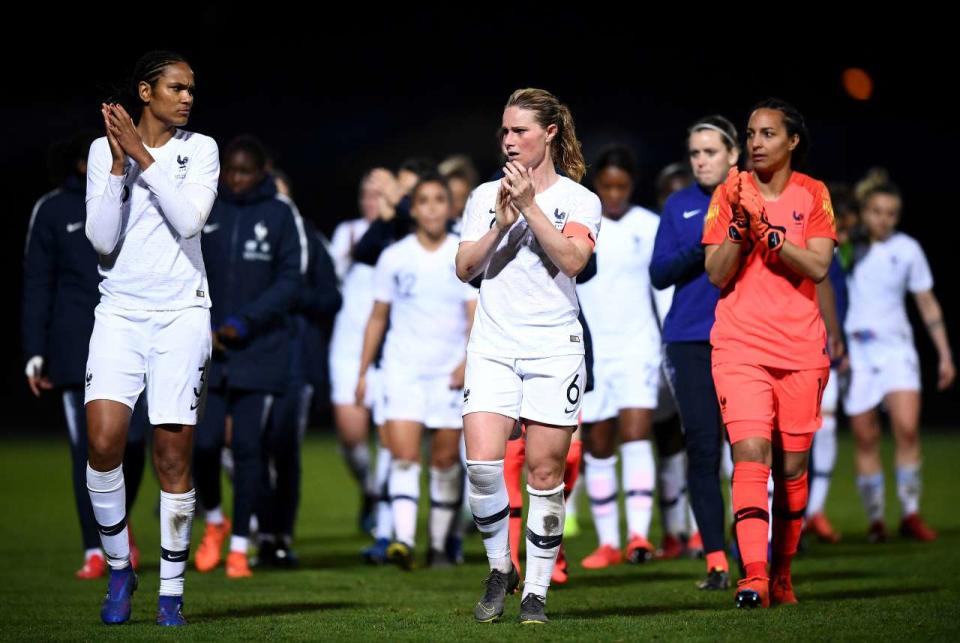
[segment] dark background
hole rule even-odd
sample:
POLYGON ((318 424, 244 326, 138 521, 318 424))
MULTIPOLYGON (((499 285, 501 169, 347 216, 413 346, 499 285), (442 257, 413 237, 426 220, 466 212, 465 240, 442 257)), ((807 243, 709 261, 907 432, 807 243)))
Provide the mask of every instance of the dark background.
MULTIPOLYGON (((206 8, 166 4, 150 12, 92 4, 80 10, 8 17, 2 72, 4 140, 2 162, 7 248, 0 267, 9 278, 9 302, 0 348, 2 428, 35 428, 60 426, 58 399, 33 400, 26 386, 19 337, 23 242, 34 201, 50 188, 44 159, 49 146, 83 127, 100 127, 99 102, 127 76, 136 58, 151 48, 173 49, 188 56, 197 76, 196 104, 188 128, 213 136, 222 146, 237 133, 258 135, 278 155, 278 165, 290 173, 299 209, 329 235, 338 221, 356 216, 357 185, 363 171, 378 164, 393 168, 411 154, 440 159, 453 152, 471 155, 484 177, 498 168, 496 131, 504 102, 512 90, 526 86, 546 87, 571 107, 589 164, 601 146, 617 140, 633 146, 643 169, 635 201, 653 207, 653 179, 663 165, 682 159, 686 127, 701 115, 721 113, 743 128, 751 105, 770 94, 794 102, 806 116, 814 141, 805 171, 822 180, 856 182, 870 166, 885 166, 905 194, 902 230, 920 240, 930 260, 951 338, 959 343, 953 262, 958 225, 954 202, 958 173, 957 56, 951 34, 928 21, 914 28, 905 17, 883 24, 800 23, 790 17, 736 15, 732 26, 701 13, 637 22, 597 4, 593 15, 562 13, 560 6, 533 12, 501 7, 447 5, 441 10, 419 9, 388 17, 374 8, 348 18, 317 5, 306 15, 214 5, 206 8), (863 67, 874 80, 874 94, 869 101, 855 101, 844 92, 840 75, 848 67, 863 67)), ((924 383, 924 424, 959 425, 955 390, 935 393, 936 354, 921 325, 915 325, 924 383)))

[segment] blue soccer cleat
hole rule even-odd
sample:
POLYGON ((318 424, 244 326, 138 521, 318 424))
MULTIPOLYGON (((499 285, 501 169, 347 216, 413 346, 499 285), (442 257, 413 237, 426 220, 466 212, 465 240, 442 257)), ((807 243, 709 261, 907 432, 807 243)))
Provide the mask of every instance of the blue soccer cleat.
POLYGON ((387 550, 391 542, 389 539, 381 538, 360 552, 362 556, 368 563, 379 565, 385 564, 387 560, 387 550))
POLYGON ((138 578, 130 565, 120 570, 111 569, 108 581, 108 590, 101 607, 101 619, 106 624, 120 624, 129 620, 131 613, 131 601, 132 595, 137 588, 138 578))
POLYGON ((159 599, 157 617, 156 621, 159 626, 169 626, 173 627, 186 625, 187 622, 182 613, 182 609, 183 603, 182 596, 160 596, 159 599))

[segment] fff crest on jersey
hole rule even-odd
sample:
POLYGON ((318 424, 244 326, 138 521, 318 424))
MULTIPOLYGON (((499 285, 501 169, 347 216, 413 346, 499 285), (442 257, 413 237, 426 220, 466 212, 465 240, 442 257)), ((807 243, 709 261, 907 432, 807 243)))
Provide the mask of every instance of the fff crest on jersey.
POLYGON ((247 240, 244 245, 244 249, 243 258, 248 261, 272 261, 271 244, 266 240, 269 233, 269 230, 264 221, 260 220, 254 226, 253 233, 255 238, 247 240))

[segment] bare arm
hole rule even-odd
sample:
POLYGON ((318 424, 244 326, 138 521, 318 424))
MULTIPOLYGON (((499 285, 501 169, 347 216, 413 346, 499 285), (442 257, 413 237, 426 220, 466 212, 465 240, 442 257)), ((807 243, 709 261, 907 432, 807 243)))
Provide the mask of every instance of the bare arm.
POLYGON ((718 245, 706 245, 705 250, 705 268, 710 282, 715 286, 722 289, 729 283, 739 268, 741 257, 741 245, 733 242, 728 238, 718 245))
POLYGON ((947 388, 953 383, 956 373, 951 350, 943 318, 941 306, 931 290, 914 293, 914 298, 929 335, 935 346, 939 356, 938 379, 938 389, 943 390, 947 388))
MULTIPOLYGON (((450 389, 460 389, 464 387, 465 377, 466 354, 463 359, 451 375, 450 389)), ((475 299, 464 302, 467 319, 466 335, 468 340, 472 331, 472 326, 477 304, 475 299)))
POLYGON ((389 318, 390 304, 385 302, 375 301, 370 317, 365 328, 358 382, 356 392, 356 404, 362 406, 364 402, 366 385, 365 376, 377 353, 385 334, 389 318))
POLYGON ((819 306, 828 334, 828 349, 833 360, 842 358, 845 352, 842 331, 837 314, 835 292, 829 279, 825 279, 816 285, 819 306))
POLYGON ((779 254, 782 260, 796 273, 820 283, 826 278, 832 258, 835 243, 832 239, 824 237, 814 237, 807 240, 806 248, 802 248, 788 240, 785 240, 779 254))

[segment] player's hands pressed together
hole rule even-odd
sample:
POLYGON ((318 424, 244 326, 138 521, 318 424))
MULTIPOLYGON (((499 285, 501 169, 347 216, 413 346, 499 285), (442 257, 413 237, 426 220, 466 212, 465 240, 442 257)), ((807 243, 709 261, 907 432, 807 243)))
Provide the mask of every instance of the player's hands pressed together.
POLYGON ((131 117, 120 104, 107 104, 105 116, 108 134, 111 134, 125 154, 135 160, 142 170, 146 170, 154 160, 146 149, 131 117))
POLYGON ((750 178, 749 173, 743 172, 740 176, 740 186, 739 195, 741 207, 746 211, 749 217, 750 228, 753 233, 769 251, 776 252, 781 249, 785 240, 786 231, 784 227, 771 224, 766 215, 764 200, 750 178))
POLYGON ((503 168, 505 176, 501 184, 509 193, 512 204, 518 209, 523 216, 527 216, 529 209, 534 205, 535 187, 531 170, 516 162, 510 161, 503 168))
POLYGON ((732 214, 731 223, 728 229, 728 238, 735 243, 741 243, 749 237, 749 216, 743 208, 741 202, 741 181, 739 171, 734 167, 730 171, 724 185, 724 189, 732 214))

